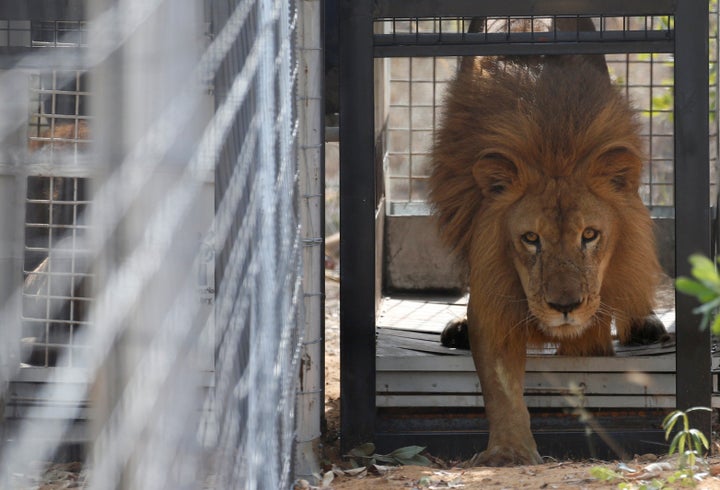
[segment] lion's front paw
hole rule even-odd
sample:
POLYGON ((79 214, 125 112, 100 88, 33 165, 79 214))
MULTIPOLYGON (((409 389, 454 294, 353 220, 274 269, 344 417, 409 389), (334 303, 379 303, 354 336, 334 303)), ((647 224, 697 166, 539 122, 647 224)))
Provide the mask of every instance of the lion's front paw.
POLYGON ((494 467, 541 464, 542 460, 538 452, 534 449, 495 445, 476 455, 468 462, 468 467, 477 466, 489 466, 494 467))
POLYGON ((446 347, 462 349, 470 349, 468 327, 468 323, 466 318, 449 322, 445 327, 441 335, 441 344, 446 347))
POLYGON ((653 313, 644 317, 633 320, 630 329, 630 339, 623 344, 630 345, 646 345, 658 342, 665 342, 669 337, 664 325, 658 317, 653 313))

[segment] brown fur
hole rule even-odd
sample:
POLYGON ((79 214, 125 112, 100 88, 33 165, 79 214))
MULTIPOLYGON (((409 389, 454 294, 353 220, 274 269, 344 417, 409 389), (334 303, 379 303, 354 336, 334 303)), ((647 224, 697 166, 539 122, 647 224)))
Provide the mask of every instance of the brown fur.
POLYGON ((436 134, 432 155, 433 166, 430 181, 430 199, 436 210, 442 239, 469 265, 470 288, 468 323, 470 343, 481 383, 490 425, 490 445, 475 462, 486 464, 538 463, 539 459, 529 428, 529 417, 521 396, 527 342, 557 342, 562 355, 612 355, 610 323, 614 317, 621 341, 629 341, 632 329, 651 313, 660 268, 656 257, 651 219, 638 194, 643 154, 638 125, 629 103, 612 84, 595 57, 567 56, 516 58, 478 58, 463 68, 449 87, 445 115, 436 134), (526 232, 537 234, 540 245, 528 242, 526 232), (571 312, 559 312, 556 305, 573 304, 571 312))
POLYGON ((60 123, 56 122, 52 128, 47 128, 37 137, 30 140, 28 146, 31 151, 36 151, 46 147, 51 147, 55 149, 72 149, 74 144, 80 150, 85 150, 89 145, 90 138, 88 125, 85 120, 79 120, 77 123, 71 122, 60 123))

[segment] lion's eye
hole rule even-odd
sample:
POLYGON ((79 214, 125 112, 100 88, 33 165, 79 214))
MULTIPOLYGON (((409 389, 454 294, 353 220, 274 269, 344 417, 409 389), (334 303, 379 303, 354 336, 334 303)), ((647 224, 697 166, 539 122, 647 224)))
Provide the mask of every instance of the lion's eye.
POLYGON ((538 245, 540 241, 540 238, 538 234, 534 232, 525 232, 521 237, 522 241, 530 245, 538 245))
POLYGON ((583 231, 582 235, 582 239, 583 243, 587 243, 591 242, 595 240, 599 237, 599 232, 596 230, 592 228, 587 228, 583 231))

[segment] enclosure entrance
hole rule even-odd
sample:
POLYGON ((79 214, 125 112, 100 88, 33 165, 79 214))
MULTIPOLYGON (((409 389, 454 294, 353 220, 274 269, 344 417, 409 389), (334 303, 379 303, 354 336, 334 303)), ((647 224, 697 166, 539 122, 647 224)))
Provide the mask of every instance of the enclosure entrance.
MULTIPOLYGON (((690 109, 684 90, 698 90, 707 95, 708 78, 702 74, 691 77, 681 69, 693 54, 678 39, 689 17, 708 19, 708 10, 681 11, 669 4, 631 2, 608 13, 597 11, 560 11, 543 3, 512 2, 504 7, 479 7, 457 0, 434 10, 382 2, 374 8, 373 36, 354 47, 371 50, 374 61, 347 63, 353 79, 341 78, 340 87, 355 95, 341 100, 355 117, 372 107, 374 128, 359 128, 341 117, 341 167, 363 166, 368 172, 352 171, 354 185, 361 181, 369 187, 360 192, 341 185, 341 199, 347 210, 341 212, 343 281, 341 323, 343 335, 356 345, 369 334, 378 342, 363 353, 372 359, 360 360, 361 353, 343 350, 344 359, 352 360, 343 377, 343 436, 375 441, 389 449, 406 444, 426 444, 438 451, 468 456, 486 446, 481 390, 469 352, 441 347, 439 335, 447 321, 465 314, 464 271, 449 256, 436 237, 426 197, 430 149, 435 125, 441 114, 444 89, 457 68, 459 56, 478 55, 531 56, 565 54, 603 55, 614 83, 622 87, 638 113, 648 160, 640 192, 655 221, 660 258, 669 279, 659 294, 658 315, 678 340, 644 347, 618 347, 616 358, 576 358, 556 356, 553 344, 530 350, 524 391, 541 453, 562 456, 657 450, 664 437, 658 426, 665 412, 677 406, 691 406, 690 399, 710 404, 710 348, 708 335, 698 333, 688 300, 673 297, 671 278, 685 271, 689 250, 709 252, 710 169, 716 166, 717 130, 707 130, 708 99, 693 100, 696 109, 690 109), (609 443, 596 435, 586 439, 584 423, 577 416, 578 407, 590 412, 610 437, 609 443), (564 21, 590 18, 596 32, 562 30, 564 21), (355 220, 347 208, 357 211, 359 193, 371 196, 374 207, 355 220), (361 80, 366 83, 373 76, 375 91, 373 99, 356 98, 361 80), (687 133, 709 153, 694 156, 688 150, 687 133), (374 271, 358 271, 348 260, 376 263, 374 271), (701 376, 700 387, 690 395, 685 376, 701 376), (374 384, 356 383, 359 370, 372 375, 374 384), (481 32, 467 33, 470 21, 482 17, 481 32), (374 233, 374 243, 356 239, 361 230, 374 233), (360 288, 375 284, 375 296, 358 295, 360 288), (372 309, 372 325, 356 318, 372 309), (512 32, 518 23, 526 26, 525 32, 512 32), (694 212, 694 223, 685 222, 694 212)), ((711 12, 711 66, 716 67, 716 23, 711 12)), ((687 34, 702 44, 708 32, 687 34)), ((714 110, 715 88, 711 87, 711 106, 714 110)), ((353 28, 350 21, 340 31, 353 28)))
MULTIPOLYGON (((434 226, 426 200, 432 138, 443 108, 446 86, 459 67, 460 57, 394 57, 384 59, 382 68, 376 72, 388 90, 383 139, 388 143, 383 160, 387 204, 384 235, 385 258, 383 276, 385 293, 378 314, 377 376, 377 406, 381 408, 418 407, 482 408, 481 389, 468 351, 450 350, 438 344, 439 335, 447 322, 464 316, 468 297, 428 295, 427 291, 463 290, 464 270, 452 262, 448 252, 431 232, 434 226), (459 356, 451 362, 436 357, 449 355, 459 356)), ((531 350, 526 383, 526 402, 534 409, 559 409, 571 407, 614 409, 639 408, 653 410, 675 407, 674 344, 671 340, 661 345, 627 348, 617 345, 618 356, 638 358, 605 360, 593 364, 574 360, 546 359, 556 354, 554 344, 531 350), (628 370, 650 374, 644 376, 624 375, 628 370)), ((654 215, 660 238, 673 234, 673 62, 671 52, 647 53, 612 53, 604 55, 613 83, 621 87, 638 113, 647 154, 647 165, 639 193, 654 215)), ((480 29, 488 43, 528 38, 528 33, 510 33, 509 28, 530 28, 537 38, 562 38, 566 41, 597 33, 599 39, 667 39, 673 20, 671 16, 593 17, 596 33, 571 33, 549 29, 562 23, 565 17, 543 18, 513 16, 484 18, 480 29)), ((375 22, 386 35, 396 38, 411 35, 460 36, 468 30, 471 19, 395 19, 375 22)), ((675 323, 674 300, 669 279, 659 293, 658 312, 673 336, 675 323)), ((668 277, 674 274, 673 240, 663 240, 661 254, 668 277)))

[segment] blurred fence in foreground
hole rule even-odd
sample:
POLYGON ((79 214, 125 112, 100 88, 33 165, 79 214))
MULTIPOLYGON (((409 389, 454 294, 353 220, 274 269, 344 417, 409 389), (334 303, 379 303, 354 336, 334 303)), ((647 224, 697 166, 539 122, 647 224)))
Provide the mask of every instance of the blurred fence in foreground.
MULTIPOLYGON (((310 268, 303 283, 303 256, 321 270, 322 208, 319 158, 307 133, 307 55, 320 47, 305 45, 303 12, 319 16, 306 2, 255 0, 155 0, 32 2, 0 1, 0 189, 2 330, 3 436, 0 457, 0 487, 32 487, 47 460, 82 457, 87 440, 93 452, 86 457, 90 488, 285 488, 291 483, 297 390, 322 401, 322 383, 297 378, 302 366, 317 369, 322 287, 310 268), (314 311, 306 323, 304 309, 314 311)), ((319 414, 309 412, 302 443, 319 436, 319 414)))

